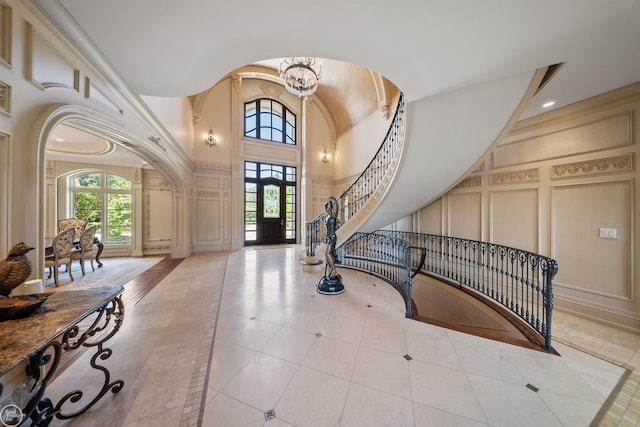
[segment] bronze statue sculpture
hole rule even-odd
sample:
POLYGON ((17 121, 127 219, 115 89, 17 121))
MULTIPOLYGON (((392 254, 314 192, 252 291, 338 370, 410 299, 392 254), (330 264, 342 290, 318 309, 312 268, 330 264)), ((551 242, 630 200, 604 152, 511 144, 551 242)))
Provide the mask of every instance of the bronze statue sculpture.
POLYGON ((342 278, 335 267, 337 260, 335 249, 337 238, 336 233, 338 226, 337 216, 338 214, 338 205, 337 201, 334 197, 330 197, 328 202, 325 205, 325 210, 327 215, 325 219, 325 273, 318 283, 316 287, 317 292, 323 294, 338 294, 344 292, 344 286, 342 282, 342 278))

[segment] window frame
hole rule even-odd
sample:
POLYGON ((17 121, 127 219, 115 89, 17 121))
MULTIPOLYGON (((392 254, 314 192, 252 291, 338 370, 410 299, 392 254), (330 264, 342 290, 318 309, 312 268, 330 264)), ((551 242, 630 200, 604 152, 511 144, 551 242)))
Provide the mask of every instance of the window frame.
POLYGON ((257 98, 244 103, 243 134, 246 138, 256 139, 289 145, 297 146, 297 115, 282 103, 276 100, 269 98, 257 98), (281 136, 281 140, 278 138, 274 138, 274 133, 281 136), (282 114, 277 114, 279 109, 282 114), (252 104, 255 105, 249 109, 252 104), (251 129, 247 128, 252 125, 251 129))
POLYGON ((67 181, 68 201, 69 211, 72 216, 80 218, 76 210, 76 193, 92 193, 100 195, 100 224, 86 224, 89 225, 97 225, 99 232, 100 241, 105 245, 131 245, 133 242, 133 216, 134 212, 133 189, 133 181, 121 175, 104 170, 84 170, 68 175, 67 181), (109 199, 119 195, 124 195, 128 196, 129 202, 129 219, 128 230, 123 230, 123 233, 128 233, 128 237, 121 240, 115 241, 109 238, 110 220, 110 216, 109 199), (85 187, 75 185, 76 180, 87 175, 100 175, 100 185, 96 187, 85 187), (129 189, 111 188, 110 179, 111 176, 124 180, 129 183, 129 189))

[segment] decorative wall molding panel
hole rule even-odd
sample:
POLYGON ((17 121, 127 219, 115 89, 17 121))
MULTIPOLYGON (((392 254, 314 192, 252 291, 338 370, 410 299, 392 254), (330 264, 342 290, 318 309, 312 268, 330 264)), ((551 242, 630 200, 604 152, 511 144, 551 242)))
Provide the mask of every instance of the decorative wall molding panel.
POLYGON ((50 88, 67 88, 79 92, 80 88, 80 70, 76 67, 51 45, 38 33, 34 29, 31 24, 27 23, 26 66, 26 78, 38 87, 44 90, 50 88))
POLYGON ((111 110, 116 112, 121 115, 123 114, 123 109, 120 107, 108 96, 100 89, 96 86, 93 83, 89 77, 85 77, 85 98, 93 100, 97 102, 111 110))
POLYGON ((470 177, 466 178, 459 183, 457 184, 455 188, 462 188, 477 187, 482 186, 482 176, 472 176, 474 177, 470 177))
POLYGON ((276 161, 280 164, 297 166, 300 162, 299 161, 300 151, 298 147, 292 148, 287 147, 286 144, 278 143, 271 143, 265 142, 257 143, 245 141, 243 140, 241 145, 243 150, 242 157, 248 159, 259 161, 263 160, 276 161))
POLYGON ((11 101, 12 103, 11 95, 12 91, 10 86, 0 81, 0 113, 1 113, 7 116, 11 116, 11 101))
POLYGON ((0 257, 8 253, 11 243, 12 236, 5 230, 10 230, 8 219, 10 218, 11 198, 12 177, 11 156, 11 136, 0 132, 0 229, 6 231, 0 234, 0 257))
POLYGON ((278 86, 271 84, 267 83, 263 83, 265 84, 260 85, 260 88, 264 94, 265 95, 271 98, 277 99, 281 99, 280 98, 283 92, 282 90, 282 86, 278 86))
POLYGON ((195 164, 197 168, 201 169, 205 169, 223 171, 231 171, 231 164, 227 163, 220 163, 200 162, 196 161, 195 164))
POLYGON ((489 177, 489 182, 491 185, 502 184, 515 184, 525 182, 538 181, 540 178, 540 168, 533 168, 531 169, 501 173, 491 174, 489 177))
POLYGON ((629 180, 594 182, 581 184, 552 186, 551 191, 551 254, 561 267, 556 278, 557 286, 582 292, 583 296, 588 294, 629 301, 633 301, 633 229, 632 225, 633 207, 633 181, 629 180), (588 250, 588 258, 574 255, 588 250), (602 230, 614 230, 613 234, 605 234, 602 230))
POLYGON ((483 196, 482 192, 475 192, 471 193, 451 193, 446 196, 447 220, 447 235, 459 237, 474 240, 483 240, 483 196))
POLYGON ((582 123, 568 123, 562 128, 551 130, 545 128, 527 133, 527 138, 517 139, 499 146, 492 154, 492 167, 496 168, 529 162, 541 161, 566 156, 580 154, 629 145, 633 143, 632 135, 633 121, 632 111, 624 111, 616 114, 594 118, 590 122, 582 123))
POLYGON ((539 213, 540 209, 540 196, 538 188, 525 188, 525 189, 494 191, 489 191, 489 234, 491 242, 532 252, 539 253, 540 247, 539 237, 540 223, 539 213), (517 217, 517 221, 512 220, 517 217))
POLYGON ((612 157, 589 160, 555 165, 551 166, 551 179, 574 177, 588 175, 593 175, 614 172, 625 172, 633 170, 633 153, 612 157))
POLYGON ((11 69, 12 61, 12 41, 13 37, 12 30, 12 9, 0 1, 0 63, 11 69))

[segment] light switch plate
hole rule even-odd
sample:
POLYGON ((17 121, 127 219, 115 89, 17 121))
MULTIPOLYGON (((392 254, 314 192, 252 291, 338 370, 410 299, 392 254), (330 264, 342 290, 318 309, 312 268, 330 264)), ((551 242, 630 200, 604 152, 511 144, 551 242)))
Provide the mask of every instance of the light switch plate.
POLYGON ((617 237, 617 229, 613 228, 600 228, 599 233, 600 231, 600 236, 601 238, 605 238, 616 239, 617 237))

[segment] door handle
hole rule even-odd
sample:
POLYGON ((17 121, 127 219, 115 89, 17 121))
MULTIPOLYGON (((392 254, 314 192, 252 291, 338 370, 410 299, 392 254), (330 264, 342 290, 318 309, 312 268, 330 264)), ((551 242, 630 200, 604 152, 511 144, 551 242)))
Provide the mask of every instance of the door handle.
POLYGON ((281 219, 280 221, 280 225, 283 226, 284 224, 284 220, 281 219))

